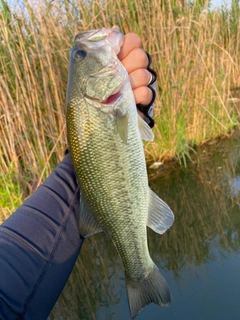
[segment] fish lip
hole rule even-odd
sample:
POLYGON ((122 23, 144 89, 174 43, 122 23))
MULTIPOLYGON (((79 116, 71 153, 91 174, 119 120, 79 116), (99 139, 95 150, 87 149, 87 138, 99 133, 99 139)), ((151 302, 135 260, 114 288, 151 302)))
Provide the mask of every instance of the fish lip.
POLYGON ((104 28, 104 27, 99 29, 80 31, 75 37, 74 42, 75 44, 80 43, 84 43, 85 46, 89 49, 91 49, 93 45, 98 44, 98 47, 104 45, 111 45, 112 49, 114 50, 116 54, 118 54, 123 43, 124 36, 119 29, 115 27, 111 28, 104 28), (99 32, 99 37, 96 37, 96 39, 93 39, 94 35, 98 34, 99 32), (112 37, 118 37, 113 41, 112 42, 112 37))

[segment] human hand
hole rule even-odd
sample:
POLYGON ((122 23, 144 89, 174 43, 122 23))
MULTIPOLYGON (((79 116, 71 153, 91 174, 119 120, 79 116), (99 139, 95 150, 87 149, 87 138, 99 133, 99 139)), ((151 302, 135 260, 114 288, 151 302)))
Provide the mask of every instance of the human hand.
MULTIPOLYGON (((120 60, 128 73, 134 96, 136 104, 141 105, 141 110, 144 110, 145 106, 149 109, 149 105, 154 101, 155 97, 155 93, 154 89, 148 88, 150 83, 154 82, 156 75, 153 70, 153 73, 150 72, 151 69, 148 68, 150 63, 149 58, 145 51, 141 47, 141 39, 137 34, 133 33, 129 33, 125 35, 125 39, 120 51, 118 55, 119 60, 120 60)), ((144 113, 146 117, 147 110, 145 110, 143 115, 142 111, 140 114, 144 119, 144 113)), ((152 122, 154 124, 153 120, 150 118, 152 122)))

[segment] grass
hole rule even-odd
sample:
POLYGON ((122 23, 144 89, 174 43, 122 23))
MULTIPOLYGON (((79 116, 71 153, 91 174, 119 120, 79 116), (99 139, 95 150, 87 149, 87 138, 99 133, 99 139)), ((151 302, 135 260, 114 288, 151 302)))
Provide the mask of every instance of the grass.
POLYGON ((0 217, 0 224, 19 206, 21 205, 22 201, 22 195, 19 181, 13 164, 11 164, 7 173, 3 174, 1 171, 0 180, 0 193, 1 199, 0 204, 1 202, 0 217))
POLYGON ((11 211, 27 196, 48 176, 52 169, 62 158, 67 144, 65 122, 65 98, 69 51, 73 43, 74 35, 79 31, 117 24, 124 33, 135 31, 141 36, 143 48, 151 54, 153 59, 153 68, 157 71, 158 77, 157 99, 155 105, 155 142, 145 144, 146 161, 160 160, 164 161, 176 157, 185 164, 188 160, 190 150, 207 140, 223 135, 230 134, 234 126, 238 125, 239 107, 239 99, 234 96, 236 89, 240 87, 239 38, 240 29, 238 16, 239 8, 238 2, 234 1, 230 9, 224 8, 211 12, 203 9, 204 4, 187 6, 182 1, 160 0, 143 1, 137 0, 103 1, 99 0, 79 1, 75 0, 41 1, 23 0, 19 5, 13 6, 13 2, 0 0, 0 172, 0 181, 3 186, 17 186, 17 188, 3 187, 0 191, 0 199, 1 212, 11 211))

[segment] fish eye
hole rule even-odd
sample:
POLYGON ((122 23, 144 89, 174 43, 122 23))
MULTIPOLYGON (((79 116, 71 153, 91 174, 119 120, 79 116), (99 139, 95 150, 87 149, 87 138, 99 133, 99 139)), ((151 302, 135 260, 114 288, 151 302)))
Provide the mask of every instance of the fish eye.
POLYGON ((84 50, 80 49, 78 49, 75 53, 75 58, 78 59, 85 58, 87 54, 86 53, 84 50))

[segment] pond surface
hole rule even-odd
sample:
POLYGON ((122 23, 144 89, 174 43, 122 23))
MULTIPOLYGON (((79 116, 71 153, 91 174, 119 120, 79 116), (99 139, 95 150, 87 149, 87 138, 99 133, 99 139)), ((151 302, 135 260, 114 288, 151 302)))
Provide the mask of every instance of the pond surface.
MULTIPOLYGON (((202 146, 198 151, 198 159, 186 168, 176 165, 164 170, 160 168, 155 171, 149 172, 150 186, 172 209, 175 214, 175 222, 171 229, 161 236, 148 229, 149 248, 152 259, 158 265, 170 288, 173 301, 169 308, 163 308, 153 304, 148 305, 137 317, 138 320, 156 319, 173 320, 177 319, 188 320, 240 320, 240 176, 240 139, 237 133, 236 136, 228 140, 220 140, 211 145, 202 146)), ((97 319, 119 319, 130 320, 126 294, 123 268, 117 253, 109 237, 104 234, 99 234, 85 241, 76 265, 62 294, 50 315, 50 319, 58 320, 63 319, 80 320, 97 319)))

